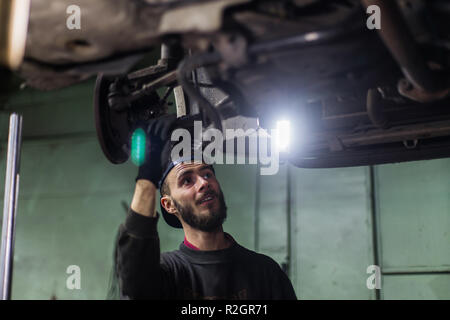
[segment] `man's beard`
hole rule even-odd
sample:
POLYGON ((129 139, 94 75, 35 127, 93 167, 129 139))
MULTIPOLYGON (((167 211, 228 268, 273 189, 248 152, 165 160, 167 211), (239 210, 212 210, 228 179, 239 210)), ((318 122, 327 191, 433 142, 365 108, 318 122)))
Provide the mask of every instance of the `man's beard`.
POLYGON ((195 214, 192 206, 188 204, 189 205, 182 206, 181 204, 174 200, 174 204, 180 214, 183 221, 193 228, 201 231, 208 232, 215 231, 223 224, 226 219, 227 215, 227 209, 222 191, 220 191, 218 195, 216 195, 219 201, 219 207, 217 211, 212 211, 210 215, 206 216, 199 216, 195 214))

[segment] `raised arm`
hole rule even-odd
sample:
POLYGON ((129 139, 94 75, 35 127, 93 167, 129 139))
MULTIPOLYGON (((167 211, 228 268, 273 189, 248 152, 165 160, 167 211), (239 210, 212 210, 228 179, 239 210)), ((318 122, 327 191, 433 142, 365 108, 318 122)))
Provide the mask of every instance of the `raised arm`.
POLYGON ((160 247, 157 229, 157 222, 159 217, 156 212, 156 194, 158 183, 161 177, 163 165, 162 155, 164 147, 168 143, 170 128, 176 118, 171 116, 152 121, 147 129, 147 149, 145 162, 139 169, 131 205, 125 223, 120 226, 116 246, 115 258, 116 262, 115 269, 119 284, 120 298, 139 299, 158 299, 170 296, 171 286, 170 272, 164 270, 160 264, 160 247))
POLYGON ((156 217, 156 193, 157 189, 154 183, 150 182, 149 180, 143 179, 138 179, 136 183, 135 189, 131 205, 131 209, 135 212, 144 216, 149 217, 156 217))

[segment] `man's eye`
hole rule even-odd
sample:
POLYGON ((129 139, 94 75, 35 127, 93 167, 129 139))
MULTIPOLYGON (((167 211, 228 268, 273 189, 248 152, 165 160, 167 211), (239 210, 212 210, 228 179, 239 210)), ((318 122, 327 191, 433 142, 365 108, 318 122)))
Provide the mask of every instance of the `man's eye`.
POLYGON ((183 185, 188 184, 192 181, 191 180, 190 178, 184 178, 182 181, 182 183, 183 185))

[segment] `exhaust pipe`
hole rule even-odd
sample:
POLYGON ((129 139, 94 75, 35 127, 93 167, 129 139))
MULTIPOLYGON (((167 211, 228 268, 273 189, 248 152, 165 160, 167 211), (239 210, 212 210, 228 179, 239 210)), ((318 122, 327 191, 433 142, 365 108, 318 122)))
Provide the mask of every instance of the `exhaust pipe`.
POLYGON ((450 83, 448 79, 430 69, 425 59, 422 55, 420 49, 410 31, 395 0, 361 0, 366 9, 371 5, 375 5, 380 8, 381 16, 381 27, 378 31, 383 41, 399 65, 407 80, 400 81, 398 85, 399 92, 403 95, 416 101, 423 102, 429 102, 445 98, 450 92, 450 83))

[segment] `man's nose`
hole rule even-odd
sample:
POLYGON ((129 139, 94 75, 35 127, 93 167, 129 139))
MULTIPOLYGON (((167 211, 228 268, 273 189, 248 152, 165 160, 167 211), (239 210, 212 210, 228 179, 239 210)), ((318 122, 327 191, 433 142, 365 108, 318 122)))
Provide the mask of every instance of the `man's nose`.
POLYGON ((205 189, 209 188, 209 181, 203 177, 202 176, 198 176, 197 182, 198 184, 198 191, 203 191, 205 189))

